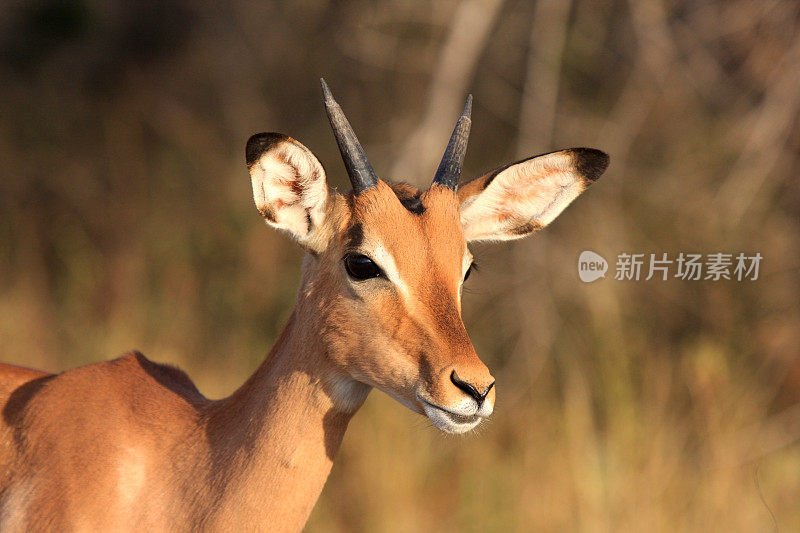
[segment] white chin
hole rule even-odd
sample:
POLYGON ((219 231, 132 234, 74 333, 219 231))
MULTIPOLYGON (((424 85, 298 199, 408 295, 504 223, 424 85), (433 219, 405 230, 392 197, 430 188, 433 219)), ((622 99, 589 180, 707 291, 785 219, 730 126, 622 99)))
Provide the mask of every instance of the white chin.
POLYGON ((423 402, 423 407, 426 414, 436 428, 443 432, 451 434, 459 434, 467 432, 475 428, 482 421, 482 417, 476 415, 468 416, 464 416, 453 414, 423 402))

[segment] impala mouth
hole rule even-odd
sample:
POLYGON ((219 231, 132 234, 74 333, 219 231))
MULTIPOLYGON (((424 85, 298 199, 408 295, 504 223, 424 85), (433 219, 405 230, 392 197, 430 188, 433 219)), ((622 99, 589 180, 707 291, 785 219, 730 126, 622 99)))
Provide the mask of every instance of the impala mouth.
POLYGON ((485 418, 477 414, 467 415, 459 414, 432 403, 419 396, 418 399, 421 403, 425 413, 436 428, 446 433, 457 434, 468 432, 476 427, 485 418))

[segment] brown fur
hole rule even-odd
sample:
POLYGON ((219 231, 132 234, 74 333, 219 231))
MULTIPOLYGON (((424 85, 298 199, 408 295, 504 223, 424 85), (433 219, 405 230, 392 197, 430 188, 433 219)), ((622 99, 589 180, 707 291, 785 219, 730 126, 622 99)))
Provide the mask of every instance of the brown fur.
POLYGON ((214 402, 205 399, 181 370, 151 362, 139 353, 53 375, 2 365, 2 424, 0 428, 0 517, 4 530, 47 531, 80 530, 150 530, 179 531, 206 526, 213 530, 298 530, 304 523, 322 487, 351 415, 335 409, 325 387, 320 387, 319 344, 298 321, 295 312, 272 353, 251 379, 230 398, 214 402))
POLYGON ((329 200, 325 222, 333 238, 320 256, 306 256, 296 309, 271 354, 247 383, 227 399, 212 402, 203 397, 181 370, 151 362, 138 353, 53 375, 6 365, 0 366, 0 402, 4 408, 0 429, 0 517, 21 530, 132 529, 182 530, 200 525, 231 530, 270 528, 289 531, 301 528, 319 495, 352 414, 365 397, 368 386, 353 382, 352 404, 344 402, 332 384, 353 374, 371 384, 406 396, 410 404, 419 404, 409 391, 387 381, 388 376, 410 369, 422 369, 420 378, 430 385, 431 395, 444 405, 460 391, 449 384, 450 367, 459 363, 459 375, 485 387, 493 380, 475 354, 460 318, 459 278, 465 245, 459 237, 458 210, 453 192, 435 189, 424 195, 425 212, 418 216, 407 210, 387 185, 354 198, 336 195, 329 200), (379 236, 396 259, 404 279, 413 280, 418 306, 412 315, 391 312, 400 296, 390 288, 361 296, 366 305, 356 310, 340 270, 347 232, 358 222, 366 240, 379 236), (433 234, 448 236, 442 246, 430 246, 433 234), (393 358, 411 358, 404 364, 392 370, 393 358))
MULTIPOLYGON (((272 351, 248 381, 226 400, 206 400, 181 370, 152 362, 137 353, 53 375, 0 363, 0 525, 6 531, 131 530, 297 531, 302 528, 322 489, 349 422, 373 386, 432 419, 473 401, 450 377, 456 374, 476 391, 486 391, 483 413, 458 417, 475 419, 490 415, 495 398, 494 378, 477 356, 461 320, 461 282, 469 261, 460 213, 463 204, 485 189, 495 175, 489 174, 465 185, 459 193, 438 185, 423 193, 407 185, 390 186, 381 181, 355 197, 323 189, 325 174, 315 157, 298 142, 280 134, 259 134, 248 143, 246 157, 257 207, 270 224, 295 236, 306 249, 296 307, 272 351), (348 278, 341 258, 352 252, 382 256, 385 276, 361 281, 348 278)), ((585 168, 598 167, 592 152, 580 156, 585 168)), ((523 221, 517 232, 537 229, 534 223, 523 221)))

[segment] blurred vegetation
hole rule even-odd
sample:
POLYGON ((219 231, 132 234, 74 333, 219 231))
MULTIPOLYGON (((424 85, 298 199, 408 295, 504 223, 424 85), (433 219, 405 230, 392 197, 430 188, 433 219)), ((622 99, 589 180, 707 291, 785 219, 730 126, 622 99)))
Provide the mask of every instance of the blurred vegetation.
POLYGON ((299 139, 319 155, 336 187, 347 181, 320 103, 318 77, 325 76, 354 125, 379 175, 427 185, 466 92, 475 94, 474 124, 465 174, 473 175, 516 158, 562 147, 588 145, 606 150, 613 156, 610 171, 549 228, 529 240, 475 250, 482 271, 470 279, 463 318, 483 359, 493 369, 499 385, 496 415, 473 436, 449 438, 381 393, 373 393, 351 426, 328 484, 307 528, 311 531, 706 530, 741 531, 800 530, 800 119, 800 3, 783 1, 585 0, 400 2, 326 1, 235 3, 160 1, 35 0, 0 3, 0 355, 4 361, 56 371, 109 358, 136 347, 155 360, 180 364, 210 397, 226 396, 241 383, 265 356, 292 307, 301 257, 298 249, 262 224, 253 207, 243 151, 246 138, 257 131, 282 131, 299 139), (587 248, 614 262, 618 253, 760 252, 764 257, 758 281, 578 281, 576 259, 587 248))

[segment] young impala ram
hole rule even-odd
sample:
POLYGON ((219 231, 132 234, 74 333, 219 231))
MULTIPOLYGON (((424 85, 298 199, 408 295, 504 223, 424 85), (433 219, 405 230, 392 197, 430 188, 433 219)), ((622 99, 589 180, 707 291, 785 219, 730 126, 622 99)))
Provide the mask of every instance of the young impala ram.
POLYGON ((379 180, 341 109, 322 80, 325 107, 353 189, 347 195, 328 189, 324 167, 306 147, 286 135, 262 132, 247 142, 246 155, 256 206, 268 224, 291 235, 306 250, 295 308, 270 354, 248 381, 229 397, 215 402, 204 397, 182 371, 150 361, 138 353, 56 374, 0 364, 0 527, 4 531, 167 531, 197 529, 221 531, 280 530, 301 530, 323 487, 348 424, 373 387, 382 390, 447 433, 466 433, 493 413, 496 381, 474 351, 461 318, 461 285, 471 270, 470 242, 516 239, 545 227, 607 168, 609 158, 600 151, 583 148, 563 150, 511 163, 458 186, 470 127, 471 97, 458 120, 430 188, 423 192, 405 184, 392 184, 379 180))

